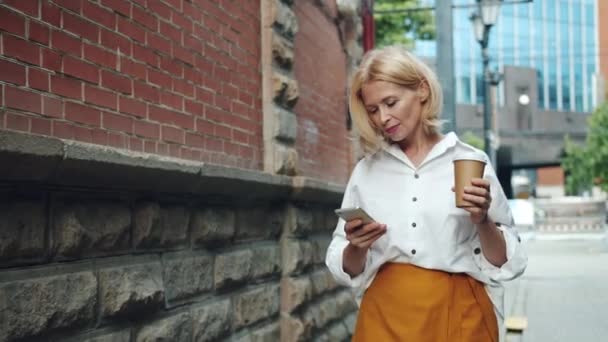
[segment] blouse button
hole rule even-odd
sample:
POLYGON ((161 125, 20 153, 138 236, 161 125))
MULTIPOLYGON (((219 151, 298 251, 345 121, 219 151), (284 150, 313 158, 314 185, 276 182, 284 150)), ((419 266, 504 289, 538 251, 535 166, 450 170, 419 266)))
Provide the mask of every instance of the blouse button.
POLYGON ((474 249, 474 254, 478 255, 479 253, 480 255, 481 249, 478 247, 474 249))
POLYGON ((412 249, 411 252, 412 255, 415 255, 416 254, 416 250, 414 249, 412 249))
POLYGON ((417 179, 419 178, 419 175, 417 173, 413 176, 417 179))
POLYGON ((416 199, 418 198, 414 197, 412 198, 413 202, 416 202, 418 200, 416 199))
POLYGON ((414 227, 416 227, 416 223, 414 223, 416 222, 412 223, 412 227, 416 228, 414 227))

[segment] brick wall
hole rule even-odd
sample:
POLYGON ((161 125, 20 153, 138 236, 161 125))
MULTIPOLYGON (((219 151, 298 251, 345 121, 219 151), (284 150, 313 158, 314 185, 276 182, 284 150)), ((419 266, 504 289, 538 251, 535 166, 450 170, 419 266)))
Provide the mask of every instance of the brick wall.
POLYGON ((537 169, 537 185, 556 185, 563 186, 565 182, 563 169, 560 167, 545 167, 537 169))
MULTIPOLYGON (((608 14, 608 3, 605 1, 597 0, 598 12, 596 15, 597 20, 599 40, 599 46, 597 47, 599 50, 599 72, 603 75, 604 79, 608 82, 608 62, 606 56, 608 53, 608 23, 604 19, 608 14)), ((606 89, 607 95, 608 93, 608 89, 606 89)))
POLYGON ((260 1, 161 0, 6 0, 0 3, 0 129, 20 131, 181 158, 255 169, 262 169, 261 80, 259 68, 260 44, 260 1))
POLYGON ((295 41, 295 72, 300 90, 300 96, 295 109, 298 121, 296 145, 299 157, 299 168, 303 175, 344 183, 347 179, 352 167, 351 148, 346 122, 348 113, 346 96, 347 74, 347 59, 336 20, 338 16, 335 1, 316 2, 308 1, 297 1, 294 5, 294 10, 298 19, 299 29, 295 41))

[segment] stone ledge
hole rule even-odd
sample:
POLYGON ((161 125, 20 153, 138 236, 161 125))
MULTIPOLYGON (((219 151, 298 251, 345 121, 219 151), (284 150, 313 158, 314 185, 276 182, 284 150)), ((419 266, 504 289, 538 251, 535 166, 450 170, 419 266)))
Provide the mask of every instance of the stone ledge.
POLYGON ((106 190, 203 195, 237 197, 241 201, 250 201, 254 199, 290 199, 336 203, 340 201, 344 190, 344 186, 304 177, 292 177, 268 174, 260 171, 242 169, 118 149, 110 147, 8 131, 0 131, 0 165, 11 165, 0 169, 0 182, 8 183, 13 182, 46 184, 56 186, 98 188, 106 190))

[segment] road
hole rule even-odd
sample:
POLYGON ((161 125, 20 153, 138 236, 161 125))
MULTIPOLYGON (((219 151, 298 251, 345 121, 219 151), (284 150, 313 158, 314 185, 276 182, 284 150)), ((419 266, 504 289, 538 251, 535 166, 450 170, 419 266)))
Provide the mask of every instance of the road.
POLYGON ((562 341, 591 342, 608 341, 608 234, 573 234, 553 235, 540 233, 525 242, 529 255, 529 264, 525 273, 520 279, 506 284, 506 315, 527 316, 528 326, 521 334, 508 333, 506 342, 558 342, 562 341))

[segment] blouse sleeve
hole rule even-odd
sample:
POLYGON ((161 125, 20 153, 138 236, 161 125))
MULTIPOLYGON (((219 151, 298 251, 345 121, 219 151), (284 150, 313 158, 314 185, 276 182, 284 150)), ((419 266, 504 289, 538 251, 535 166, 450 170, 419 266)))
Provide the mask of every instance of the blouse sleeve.
MULTIPOLYGON (((496 223, 498 229, 502 231, 506 245, 506 250, 507 262, 500 267, 493 265, 484 257, 483 253, 474 253, 474 259, 481 271, 494 281, 499 282, 511 280, 520 276, 526 269, 528 258, 520 237, 514 227, 514 223, 511 211, 508 205, 508 201, 493 169, 489 163, 486 167, 485 177, 490 183, 490 189, 492 197, 492 201, 488 213, 488 217, 496 223)), ((478 238, 474 243, 473 250, 480 250, 478 238)))
MULTIPOLYGON (((330 272, 338 283, 342 285, 355 288, 360 287, 363 281, 363 276, 364 272, 354 277, 352 277, 343 270, 343 252, 345 248, 349 243, 345 236, 344 226, 346 222, 343 219, 339 218, 337 225, 333 233, 333 236, 327 251, 325 262, 330 272)), ((340 208, 353 207, 358 205, 357 190, 357 169, 356 167, 346 187, 342 203, 340 208)), ((369 263, 369 256, 368 258, 366 265, 369 263)))

